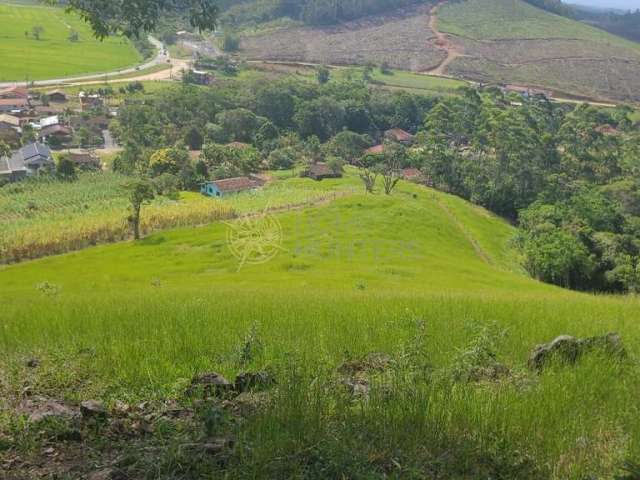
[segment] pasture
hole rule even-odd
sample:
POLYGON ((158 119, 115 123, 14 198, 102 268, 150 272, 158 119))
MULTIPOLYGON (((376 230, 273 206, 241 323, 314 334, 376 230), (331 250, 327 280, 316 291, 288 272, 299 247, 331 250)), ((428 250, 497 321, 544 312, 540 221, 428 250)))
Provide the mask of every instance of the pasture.
MULTIPOLYGON (((185 458, 175 443, 187 433, 164 426, 152 437, 163 458, 154 466, 144 463, 156 454, 130 452, 129 468, 152 468, 157 476, 206 467, 203 478, 333 478, 345 474, 353 478, 428 477, 435 472, 445 478, 580 479, 590 475, 607 479, 640 454, 639 374, 635 360, 621 363, 593 354, 575 366, 557 365, 538 375, 527 370, 526 361, 531 348, 560 334, 587 336, 619 331, 633 360, 639 352, 638 299, 590 296, 540 284, 520 273, 510 243, 514 229, 496 217, 457 198, 403 182, 391 197, 354 192, 308 208, 275 213, 283 232, 282 250, 269 262, 240 268, 227 247, 227 224, 219 223, 156 233, 140 241, 101 246, 0 269, 0 347, 5 353, 0 368, 6 379, 0 392, 9 399, 28 383, 31 392, 76 402, 89 398, 134 403, 142 400, 188 402, 183 393, 194 374, 215 370, 229 378, 241 371, 270 370, 278 380, 268 407, 238 423, 215 422, 215 432, 232 432, 239 444, 225 465, 185 458), (372 351, 390 355, 392 367, 373 376, 367 401, 346 395, 336 368, 344 362, 356 361, 372 351), (508 367, 506 376, 475 381, 459 380, 460 373, 475 367, 489 368, 496 362, 508 367), (29 371, 24 359, 38 357, 41 367, 29 371)), ((280 180, 287 188, 339 190, 358 185, 353 177, 319 184, 299 179, 280 180)), ((35 432, 23 431, 6 416, 0 430, 16 438, 27 452, 42 445, 35 432)))
POLYGON ((41 80, 96 73, 107 72, 134 65, 140 61, 141 57, 132 44, 126 39, 113 37, 100 41, 94 37, 89 26, 78 17, 67 13, 62 8, 52 8, 39 5, 16 5, 0 1, 0 82, 34 80, 41 80), (38 39, 34 38, 34 27, 43 27, 38 39), (77 32, 77 41, 72 41, 69 36, 73 32, 77 32))

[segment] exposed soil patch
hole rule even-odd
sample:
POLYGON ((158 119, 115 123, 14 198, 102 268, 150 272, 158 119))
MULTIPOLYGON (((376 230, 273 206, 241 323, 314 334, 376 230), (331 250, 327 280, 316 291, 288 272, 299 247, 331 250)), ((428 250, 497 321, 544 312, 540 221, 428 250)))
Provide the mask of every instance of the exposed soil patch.
POLYGON ((446 59, 446 52, 436 45, 435 34, 428 28, 430 5, 421 5, 399 10, 391 14, 373 16, 329 27, 309 27, 289 28, 256 36, 242 38, 243 54, 251 60, 263 60, 317 63, 331 65, 363 65, 369 63, 380 65, 383 61, 395 68, 416 71, 423 71, 435 68, 446 59))

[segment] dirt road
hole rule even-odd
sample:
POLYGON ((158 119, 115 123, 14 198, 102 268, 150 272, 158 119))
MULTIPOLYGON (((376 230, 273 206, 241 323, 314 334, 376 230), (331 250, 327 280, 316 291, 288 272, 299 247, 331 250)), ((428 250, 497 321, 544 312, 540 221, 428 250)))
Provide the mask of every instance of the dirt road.
POLYGON ((436 46, 445 51, 447 55, 438 65, 428 70, 423 71, 422 73, 437 76, 446 76, 447 67, 457 58, 463 55, 462 47, 453 44, 447 35, 439 31, 437 25, 437 13, 440 7, 446 3, 446 0, 438 3, 431 8, 429 17, 428 26, 434 34, 436 39, 435 42, 436 46))

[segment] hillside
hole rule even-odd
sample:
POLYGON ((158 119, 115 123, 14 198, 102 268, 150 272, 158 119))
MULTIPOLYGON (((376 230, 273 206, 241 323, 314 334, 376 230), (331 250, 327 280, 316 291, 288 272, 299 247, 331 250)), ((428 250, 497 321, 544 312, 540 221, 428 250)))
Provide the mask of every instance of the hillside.
MULTIPOLYGON (((0 395, 12 409, 25 387, 32 398, 58 398, 74 404, 89 397, 138 405, 144 411, 187 411, 187 417, 151 413, 144 434, 129 420, 135 413, 100 424, 98 439, 108 434, 111 442, 94 441, 90 423, 83 426, 83 456, 89 451, 95 468, 112 465, 134 477, 152 467, 160 479, 183 471, 234 478, 335 478, 338 473, 384 479, 387 471, 437 471, 444 478, 485 478, 509 471, 504 478, 576 478, 614 471, 626 457, 636 455, 640 423, 634 407, 640 389, 635 367, 588 361, 573 369, 551 369, 542 376, 528 374, 524 366, 530 348, 559 334, 595 335, 618 330, 631 353, 638 353, 637 300, 587 296, 540 284, 517 272, 508 243, 515 230, 502 220, 460 199, 403 182, 393 196, 367 195, 355 191, 319 205, 274 214, 283 232, 282 248, 271 261, 241 267, 226 245, 230 226, 220 223, 153 234, 142 241, 104 246, 0 269, 0 345, 2 349, 0 395), (213 370, 231 378, 239 371, 266 369, 277 377, 277 388, 265 393, 273 402, 257 403, 258 412, 234 421, 236 403, 199 403, 184 394, 192 375, 213 370), (371 351, 389 354, 394 367, 371 384, 370 401, 349 397, 335 369, 338 365, 361 358, 371 351), (202 456, 189 449, 204 435, 233 435, 238 445, 223 455, 202 456), (494 369, 496 360, 509 369, 479 382, 454 380, 475 363, 494 369), (36 368, 24 366, 28 358, 37 358, 36 368)), ((55 443, 57 462, 34 464, 52 436, 69 432, 73 424, 50 423, 34 431, 22 431, 5 416, 0 418, 0 438, 20 438, 21 471, 65 473, 73 464, 76 442, 63 440, 55 443)), ((323 182, 324 188, 343 190, 360 182, 352 173, 346 179, 323 182)), ((311 180, 280 180, 304 188, 311 180)))
POLYGON ((330 26, 312 26, 290 27, 264 33, 250 34, 242 37, 242 54, 250 59, 320 63, 336 65, 359 65, 387 63, 394 68, 416 71, 427 70, 438 65, 446 56, 444 51, 436 47, 433 42, 435 35, 428 27, 429 11, 430 7, 429 3, 419 6, 409 7, 384 14, 371 16, 330 26))
POLYGON ((543 86, 552 88, 568 94, 623 101, 640 101, 640 45, 575 21, 540 10, 519 0, 468 0, 448 3, 439 10, 439 29, 451 35, 454 43, 460 46, 465 54, 450 65, 448 74, 486 82, 501 82, 543 86))
POLYGON ((464 0, 445 2, 433 11, 434 2, 426 2, 421 5, 330 26, 291 26, 248 29, 242 39, 242 54, 250 59, 319 63, 338 65, 371 63, 379 65, 384 62, 395 68, 455 77, 488 83, 510 83, 544 87, 556 90, 563 95, 614 101, 640 101, 640 45, 583 23, 542 10, 520 0, 464 0), (455 53, 445 63, 447 51, 455 53), (429 12, 437 16, 433 20, 429 12))
POLYGON ((48 79, 88 73, 99 73, 133 65, 140 61, 140 55, 129 41, 113 37, 102 42, 95 38, 89 26, 75 15, 67 14, 60 8, 50 8, 39 5, 16 5, 6 2, 0 2, 0 24, 2 28, 0 32, 0 82, 48 79), (34 27, 41 27, 42 31, 36 39, 34 35, 34 27), (77 32, 77 40, 69 40, 72 32, 77 32))

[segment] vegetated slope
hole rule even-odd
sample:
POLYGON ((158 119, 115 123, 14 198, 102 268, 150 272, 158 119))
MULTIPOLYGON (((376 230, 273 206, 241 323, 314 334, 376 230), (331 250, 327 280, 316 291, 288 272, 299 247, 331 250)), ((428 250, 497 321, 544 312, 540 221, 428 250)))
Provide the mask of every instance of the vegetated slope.
POLYGON ((94 37, 89 26, 78 17, 67 13, 62 8, 50 8, 42 6, 16 5, 0 2, 0 82, 48 79, 87 73, 98 73, 132 65, 140 60, 140 56, 131 43, 127 40, 115 37, 105 39, 103 43, 94 37), (33 35, 33 29, 38 26, 43 28, 39 41, 33 35), (71 41, 69 37, 74 30, 78 35, 78 41, 71 41))
MULTIPOLYGON (((474 472, 509 472, 518 478, 573 478, 610 473, 627 457, 635 459, 640 420, 634 411, 640 389, 635 368, 591 359, 574 368, 551 369, 543 375, 527 374, 523 366, 531 346, 562 333, 588 336, 618 329, 631 353, 638 353, 637 301, 587 296, 544 285, 509 271, 506 245, 514 230, 507 223, 457 198, 403 182, 392 196, 356 193, 322 206, 276 214, 284 235, 280 254, 264 264, 240 266, 227 247, 226 225, 218 223, 206 227, 162 232, 138 242, 104 246, 0 269, 0 346, 2 350, 0 396, 11 400, 28 386, 30 394, 62 397, 71 402, 93 398, 134 403, 146 399, 182 398, 193 374, 215 370, 230 378, 241 370, 271 369, 278 381, 270 404, 232 427, 239 442, 230 462, 218 462, 208 468, 229 478, 322 477, 368 472, 371 478, 384 478, 392 460, 404 468, 474 478, 474 472), (371 352, 388 352, 396 366, 381 379, 380 392, 372 382, 370 402, 346 396, 335 367, 371 352), (508 376, 479 382, 458 379, 456 372, 497 360, 513 370, 508 376), (24 359, 35 354, 43 366, 25 373, 24 359), (328 461, 309 473, 310 456, 328 461), (434 368, 438 375, 424 379, 434 368)), ((191 430, 169 429, 160 417, 158 431, 139 440, 152 439, 154 450, 127 439, 109 448, 127 448, 127 469, 144 468, 142 457, 160 459, 176 449, 191 430)), ((180 461, 161 464, 168 477, 174 468, 194 468, 185 457, 180 461)), ((0 420, 0 433, 16 435, 16 423, 0 420)), ((216 433, 225 433, 224 418, 214 417, 216 433)), ((357 184, 351 176, 328 185, 357 184)), ((100 465, 100 450, 92 450, 100 465)), ((55 451, 68 448, 60 441, 55 451)), ((73 468, 88 467, 80 461, 73 468)))
POLYGON ((328 27, 300 27, 288 28, 242 38, 242 52, 250 59, 305 62, 339 65, 365 64, 370 63, 378 65, 384 62, 395 68, 417 71, 427 70, 439 64, 445 56, 445 52, 431 43, 435 35, 427 28, 429 4, 397 10, 387 14, 372 16, 328 27))
POLYGON ((544 11, 519 0, 467 0, 445 4, 439 11, 439 30, 454 36, 454 41, 463 47, 465 54, 450 65, 449 74, 486 82, 502 82, 549 87, 572 95, 624 101, 640 101, 640 45, 578 22, 544 11))

